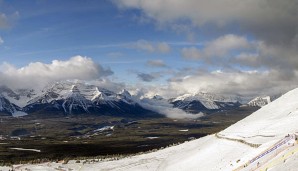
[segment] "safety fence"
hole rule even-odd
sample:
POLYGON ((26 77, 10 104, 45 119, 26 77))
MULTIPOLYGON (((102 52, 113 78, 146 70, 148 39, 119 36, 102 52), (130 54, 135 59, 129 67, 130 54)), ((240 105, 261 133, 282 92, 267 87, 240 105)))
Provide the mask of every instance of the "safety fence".
POLYGON ((239 142, 247 145, 254 148, 257 148, 262 144, 258 144, 250 143, 241 139, 232 138, 226 137, 222 135, 220 135, 217 133, 216 132, 215 136, 220 139, 226 139, 227 140, 239 142))

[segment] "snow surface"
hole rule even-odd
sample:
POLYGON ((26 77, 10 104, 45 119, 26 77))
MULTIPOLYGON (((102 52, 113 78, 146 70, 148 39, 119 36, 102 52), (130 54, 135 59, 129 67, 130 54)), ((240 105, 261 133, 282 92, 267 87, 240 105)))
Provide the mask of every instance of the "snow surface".
POLYGON ((28 115, 27 113, 20 111, 14 111, 16 112, 12 113, 12 116, 15 117, 20 117, 28 115))
MULTIPOLYGON (((31 170, 52 170, 56 169, 91 170, 115 170, 120 171, 133 170, 167 170, 172 171, 179 170, 212 170, 234 170, 255 158, 281 140, 285 139, 286 135, 298 132, 298 88, 289 92, 273 102, 263 107, 249 116, 215 135, 211 135, 195 140, 154 152, 125 158, 118 160, 107 161, 89 162, 83 164, 83 161, 76 164, 74 160, 67 164, 55 163, 44 163, 36 165, 25 165, 15 166, 16 168, 25 170, 27 168, 31 170), (258 147, 254 147, 247 144, 258 144, 258 147)), ((285 144, 285 150, 276 156, 269 154, 265 154, 270 158, 269 162, 264 163, 264 167, 268 164, 270 169, 277 170, 296 170, 298 165, 297 163, 298 157, 297 153, 293 153, 291 150, 298 150, 298 144, 289 147, 285 144), (276 165, 269 165, 279 159, 280 155, 289 153, 289 157, 284 162, 280 162, 276 165)), ((252 167, 258 167, 256 162, 252 164, 252 167)))
POLYGON ((17 148, 9 148, 13 150, 24 151, 30 151, 37 152, 41 152, 41 150, 33 149, 17 148))
POLYGON ((271 163, 269 163, 271 167, 272 166, 273 166, 271 171, 279 171, 283 170, 292 171, 297 171, 298 165, 298 158, 297 147, 294 151, 292 150, 288 152, 292 152, 289 154, 289 153, 282 154, 278 156, 277 155, 277 159, 271 163), (292 155, 294 156, 290 156, 293 151, 294 152, 296 152, 292 155), (289 156, 285 156, 285 155, 289 155, 289 156))
POLYGON ((95 130, 92 132, 101 132, 110 130, 114 130, 114 126, 105 126, 103 127, 95 130))

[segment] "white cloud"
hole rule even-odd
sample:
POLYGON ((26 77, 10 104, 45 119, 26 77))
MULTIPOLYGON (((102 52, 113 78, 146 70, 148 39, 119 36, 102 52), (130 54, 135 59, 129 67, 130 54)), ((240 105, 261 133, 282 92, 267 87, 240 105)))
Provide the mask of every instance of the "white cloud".
POLYGON ((165 99, 157 100, 151 98, 156 95, 157 91, 156 90, 160 88, 160 86, 156 87, 156 86, 151 87, 142 85, 139 85, 135 87, 130 87, 130 92, 136 99, 141 106, 149 110, 151 110, 166 116, 166 117, 179 119, 188 118, 195 119, 193 118, 198 118, 203 116, 203 113, 199 113, 195 114, 188 113, 182 110, 177 108, 173 108, 173 105, 169 103, 169 101, 165 99))
MULTIPOLYGON (((19 12, 17 11, 11 14, 8 14, 8 15, 4 13, 0 13, 0 29, 3 28, 7 28, 11 26, 15 21, 16 20, 19 18, 19 12)), ((1 2, 0 0, 0 4, 1 6, 1 2)))
POLYGON ((195 47, 190 47, 188 48, 183 48, 181 51, 183 57, 189 59, 198 60, 204 58, 204 56, 202 55, 204 55, 202 51, 195 47))
POLYGON ((156 48, 157 50, 158 51, 162 53, 166 53, 170 52, 171 48, 167 43, 163 42, 159 43, 158 43, 156 48))
POLYGON ((49 64, 38 62, 31 63, 26 66, 19 68, 17 68, 7 63, 3 63, 0 67, 0 81, 8 86, 18 88, 42 87, 46 84, 55 81, 70 79, 92 80, 111 75, 113 72, 109 69, 105 69, 100 65, 96 63, 90 58, 80 56, 76 56, 64 61, 60 60, 54 60, 49 64))
POLYGON ((237 1, 233 0, 222 0, 218 1, 214 0, 184 0, 186 1, 176 0, 113 0, 114 3, 118 5, 119 8, 124 9, 137 9, 141 10, 143 15, 154 20, 158 23, 160 23, 172 25, 186 20, 191 22, 190 26, 202 27, 207 25, 207 30, 210 26, 214 26, 221 30, 225 27, 229 27, 232 25, 241 27, 241 29, 246 30, 269 40, 281 41, 277 39, 280 38, 284 40, 291 39, 297 34, 297 21, 298 15, 297 11, 298 5, 296 1, 292 0, 274 1, 262 0, 237 1))
POLYGON ((149 60, 149 62, 148 60, 146 64, 149 66, 154 67, 166 67, 167 66, 164 62, 163 60, 149 60))
POLYGON ((111 52, 106 55, 113 58, 116 58, 124 56, 124 54, 120 52, 111 52))
POLYGON ((192 119, 202 117, 203 115, 203 113, 194 114, 186 113, 186 112, 182 110, 177 108, 173 108, 173 105, 163 100, 157 101, 145 98, 138 102, 145 108, 156 112, 162 114, 166 116, 166 117, 179 119, 190 118, 192 119))
MULTIPOLYGON (((211 41, 209 45, 202 50, 195 47, 183 49, 182 54, 187 58, 196 59, 200 59, 204 58, 205 61, 214 63, 214 62, 227 64, 228 59, 220 60, 212 58, 208 60, 206 57, 227 55, 234 55, 236 54, 230 53, 231 49, 247 48, 247 41, 251 44, 251 39, 263 43, 252 54, 258 54, 257 62, 253 66, 262 67, 262 65, 271 69, 278 69, 295 71, 298 66, 297 53, 298 55, 298 12, 297 14, 298 4, 296 0, 249 0, 245 1, 227 0, 222 0, 218 1, 214 0, 156 0, 112 0, 121 10, 133 9, 137 9, 141 11, 139 14, 143 17, 147 17, 160 28, 168 29, 171 28, 176 31, 181 32, 186 32, 186 35, 196 35, 207 40, 210 36, 216 36, 233 33, 249 35, 250 39, 245 38, 232 35, 227 35, 220 38, 215 41, 211 41)), ((250 58, 250 65, 252 66, 253 58, 250 58)), ((241 65, 245 63, 242 57, 241 65)))
POLYGON ((216 39, 209 42, 205 43, 203 48, 199 49, 195 47, 183 48, 181 52, 183 57, 190 59, 199 59, 208 60, 208 58, 217 57, 224 57, 234 50, 245 50, 251 48, 254 44, 254 42, 249 42, 246 37, 239 36, 231 34, 227 34, 227 35, 220 36, 220 37, 216 39))
POLYGON ((157 80, 161 78, 164 74, 164 72, 156 72, 146 73, 138 72, 140 73, 135 73, 137 74, 137 78, 142 81, 145 82, 152 82, 157 80))
POLYGON ((0 28, 4 28, 8 26, 7 17, 4 13, 0 13, 0 28))
POLYGON ((245 49, 250 47, 250 42, 244 37, 239 36, 231 34, 227 34, 227 35, 222 36, 208 43, 204 50, 206 55, 209 56, 222 56, 228 54, 228 52, 232 51, 233 50, 245 49))
POLYGON ((153 74, 147 73, 138 73, 137 76, 141 81, 147 82, 151 82, 155 80, 156 79, 158 78, 153 74))
POLYGON ((298 72, 294 72, 294 77, 290 77, 293 79, 289 79, 286 76, 287 73, 283 73, 277 70, 261 71, 254 70, 248 71, 223 71, 218 71, 211 72, 203 71, 199 71, 195 74, 185 76, 178 79, 172 79, 169 83, 168 92, 176 92, 176 94, 191 93, 201 91, 217 93, 222 94, 233 95, 237 95, 237 94, 246 96, 251 97, 262 95, 274 95, 285 92, 297 87, 298 77, 298 72))
POLYGON ((262 63, 260 62, 260 58, 259 54, 255 53, 241 53, 237 55, 236 54, 235 59, 233 59, 234 64, 235 63, 237 63, 243 66, 247 66, 258 67, 262 66, 262 63))
POLYGON ((156 42, 158 43, 148 41, 146 40, 139 40, 135 42, 128 45, 129 48, 132 48, 141 50, 149 52, 153 53, 152 52, 166 53, 170 52, 171 48, 170 45, 169 45, 165 42, 156 42))
POLYGON ((0 45, 4 43, 4 39, 3 41, 2 37, 0 37, 0 45))
POLYGON ((138 49, 150 52, 154 52, 155 50, 154 46, 152 45, 153 44, 145 40, 138 40, 137 42, 133 43, 132 47, 138 49))

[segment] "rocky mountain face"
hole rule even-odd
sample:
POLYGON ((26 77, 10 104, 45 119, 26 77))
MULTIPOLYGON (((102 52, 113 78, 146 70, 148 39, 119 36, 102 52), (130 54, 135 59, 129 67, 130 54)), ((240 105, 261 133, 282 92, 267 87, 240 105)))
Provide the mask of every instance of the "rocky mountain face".
POLYGON ((248 106, 257 107, 262 107, 270 103, 271 101, 271 100, 270 96, 266 96, 262 97, 257 97, 247 103, 248 106))
POLYGON ((19 107, 13 104, 2 95, 0 93, 0 116, 3 115, 7 115, 12 114, 16 112, 22 110, 19 107))
POLYGON ((199 93, 191 94, 186 94, 173 99, 168 100, 175 106, 173 107, 179 108, 192 113, 198 112, 204 112, 212 110, 230 109, 239 107, 242 104, 238 101, 241 101, 240 97, 233 97, 223 96, 215 94, 209 93, 197 92, 199 93))

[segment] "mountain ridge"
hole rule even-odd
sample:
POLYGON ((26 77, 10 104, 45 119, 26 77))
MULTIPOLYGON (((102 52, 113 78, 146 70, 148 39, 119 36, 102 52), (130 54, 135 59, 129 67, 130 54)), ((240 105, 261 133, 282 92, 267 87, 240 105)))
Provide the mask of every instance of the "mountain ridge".
POLYGON ((226 110, 241 107, 242 96, 226 96, 214 93, 200 92, 192 94, 185 94, 175 98, 167 99, 157 94, 151 97, 147 96, 139 96, 131 95, 128 90, 123 89, 117 93, 100 87, 96 85, 88 84, 84 82, 62 81, 47 85, 47 86, 41 90, 27 89, 13 90, 4 86, 0 86, 0 94, 18 110, 16 111, 21 111, 29 113, 39 112, 40 113, 53 112, 64 113, 65 115, 70 114, 97 113, 111 114, 116 115, 130 113, 134 113, 131 115, 142 115, 142 113, 160 113, 164 108, 159 108, 155 110, 156 105, 163 105, 162 107, 174 109, 176 108, 191 114, 214 112, 220 110, 226 110))

